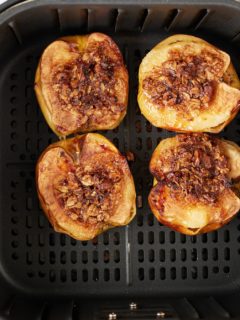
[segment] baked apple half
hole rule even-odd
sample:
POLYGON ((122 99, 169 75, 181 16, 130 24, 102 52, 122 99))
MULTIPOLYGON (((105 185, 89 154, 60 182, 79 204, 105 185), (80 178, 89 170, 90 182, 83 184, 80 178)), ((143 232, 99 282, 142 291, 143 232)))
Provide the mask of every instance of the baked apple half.
POLYGON ((38 161, 36 169, 36 181, 38 194, 41 205, 47 217, 56 231, 65 233, 78 240, 88 240, 93 238, 104 231, 113 227, 126 225, 132 220, 136 213, 135 200, 136 197, 133 179, 126 160, 109 140, 98 134, 91 133, 60 141, 51 145, 43 152, 38 161))
POLYGON ((204 133, 191 133, 189 134, 182 134, 161 141, 153 153, 150 163, 150 170, 154 177, 154 185, 149 194, 149 203, 152 211, 159 221, 175 230, 188 235, 194 235, 211 231, 219 228, 231 220, 240 208, 239 190, 240 164, 240 150, 239 146, 232 142, 226 140, 222 140, 204 133))
POLYGON ((45 50, 42 55, 36 72, 35 81, 35 90, 38 101, 48 124, 55 133, 59 136, 66 136, 72 133, 79 132, 87 132, 97 130, 113 129, 119 125, 126 113, 128 98, 128 73, 124 64, 122 55, 119 49, 112 39, 106 35, 99 33, 93 33, 89 35, 79 36, 70 36, 62 38, 51 43, 45 50))
POLYGON ((154 126, 174 131, 185 132, 209 132, 218 133, 234 118, 238 111, 240 106, 240 81, 227 53, 220 50, 202 39, 192 36, 179 34, 170 37, 161 42, 150 51, 142 61, 139 70, 139 83, 138 102, 142 113, 154 126))

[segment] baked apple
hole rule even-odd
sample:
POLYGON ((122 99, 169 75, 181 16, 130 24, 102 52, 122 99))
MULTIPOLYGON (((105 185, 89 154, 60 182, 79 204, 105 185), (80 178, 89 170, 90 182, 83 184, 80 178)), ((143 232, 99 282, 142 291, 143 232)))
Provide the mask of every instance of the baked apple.
POLYGON ((79 36, 68 36, 55 41, 46 48, 41 57, 37 70, 35 78, 35 90, 37 98, 43 113, 48 124, 55 133, 59 136, 66 136, 72 133, 79 132, 87 132, 97 130, 113 129, 119 125, 126 113, 128 97, 128 73, 124 64, 120 50, 111 38, 106 35, 99 33, 93 33, 89 35, 79 36))
POLYGON ((138 102, 142 113, 154 126, 174 131, 185 132, 208 132, 219 133, 236 115, 240 106, 240 82, 236 72, 230 60, 230 56, 202 39, 187 35, 178 34, 170 37, 161 42, 150 51, 142 61, 139 70, 139 83, 138 102))
POLYGON ((126 160, 109 140, 98 134, 90 133, 69 139, 60 141, 51 145, 43 152, 38 161, 36 169, 36 181, 39 199, 44 212, 56 231, 65 233, 78 240, 88 240, 93 238, 104 231, 113 227, 126 225, 132 220, 136 213, 135 200, 136 197, 133 179, 126 160))
POLYGON ((149 194, 149 203, 152 211, 159 221, 175 230, 188 235, 194 235, 218 229, 232 219, 235 214, 239 211, 240 207, 239 191, 240 163, 240 150, 239 146, 232 142, 226 140, 222 140, 204 133, 193 133, 189 134, 182 134, 161 141, 153 153, 150 163, 150 170, 154 177, 154 185, 149 194))

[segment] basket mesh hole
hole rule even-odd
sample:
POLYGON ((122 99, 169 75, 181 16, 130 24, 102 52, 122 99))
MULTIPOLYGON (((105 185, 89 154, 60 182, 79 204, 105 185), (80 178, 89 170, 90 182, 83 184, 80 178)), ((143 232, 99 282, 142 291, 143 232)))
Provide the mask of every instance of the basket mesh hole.
POLYGON ((71 262, 72 264, 76 264, 77 262, 77 252, 75 251, 71 251, 71 258, 70 256, 71 262))
POLYGON ((176 239, 175 234, 175 232, 174 231, 170 231, 169 236, 169 240, 171 244, 174 244, 176 239))
POLYGON ((154 250, 150 249, 152 250, 149 250, 149 260, 150 262, 154 262, 155 258, 155 255, 154 250))
POLYGON ((55 282, 56 280, 56 274, 54 270, 50 270, 49 273, 49 278, 50 282, 55 282))
POLYGON ((141 246, 144 242, 144 237, 143 232, 138 232, 138 244, 141 244, 141 246))
POLYGON ((27 216, 26 219, 26 227, 28 228, 32 228, 33 226, 33 221, 32 216, 27 216))
POLYGON ((62 269, 61 271, 60 269, 60 281, 62 282, 66 282, 67 280, 67 275, 66 270, 62 269))
POLYGON ((11 232, 13 236, 17 236, 18 234, 18 229, 17 228, 13 228, 11 232))
POLYGON ((165 250, 164 249, 160 249, 159 254, 159 260, 162 262, 166 261, 165 260, 165 250))
POLYGON ((141 149, 142 151, 142 138, 138 137, 136 143, 136 149, 140 151, 141 149))
POLYGON ((109 233, 104 233, 103 236, 103 241, 104 245, 108 245, 109 243, 109 233))
POLYGON ((181 257, 181 261, 186 261, 187 257, 187 253, 186 249, 182 248, 184 249, 181 249, 180 255, 181 257))
POLYGON ((97 263, 98 261, 98 251, 94 250, 92 254, 93 254, 93 258, 91 259, 93 259, 93 263, 97 263))
POLYGON ((230 272, 230 268, 227 266, 226 265, 223 269, 224 274, 225 273, 229 273, 230 272))
POLYGON ((119 245, 120 243, 120 236, 119 232, 115 232, 114 235, 114 243, 115 245, 119 245))
POLYGON ((13 216, 11 219, 11 223, 16 224, 19 222, 19 218, 17 216, 13 216))
POLYGON ((192 261, 196 261, 198 257, 197 253, 197 249, 195 248, 194 247, 191 251, 191 259, 192 261))
POLYGON ((224 259, 227 261, 231 260, 230 259, 230 249, 229 248, 225 248, 224 251, 224 259))
POLYGON ((18 252, 14 252, 13 254, 12 252, 12 259, 14 260, 18 260, 19 258, 18 254, 16 253, 18 252))
POLYGON ((29 271, 28 270, 27 275, 29 278, 33 278, 34 276, 34 272, 33 271, 29 271))
POLYGON ((176 279, 176 268, 174 267, 173 266, 170 270, 170 277, 173 281, 174 280, 176 279))
POLYGON ((165 234, 162 230, 159 234, 159 240, 160 244, 164 244, 165 242, 165 234))
POLYGON ((31 247, 33 242, 32 240, 32 236, 29 234, 27 234, 26 237, 26 245, 29 247, 31 247))
POLYGON ((110 279, 110 274, 109 269, 104 269, 104 281, 108 282, 110 279))
POLYGON ((98 281, 99 279, 99 273, 98 269, 93 269, 93 278, 92 276, 93 280, 94 281, 98 281))
POLYGON ((186 267, 182 267, 181 270, 181 277, 183 280, 187 278, 187 268, 186 267))
POLYGON ((143 268, 139 268, 138 273, 138 279, 141 281, 145 280, 144 279, 144 269, 143 268))
POLYGON ((136 120, 135 125, 136 133, 140 133, 142 131, 141 124, 141 120, 136 120))
POLYGON ((186 235, 184 234, 180 234, 180 242, 182 243, 186 243, 186 235))
POLYGON ((61 251, 60 256, 60 263, 62 264, 66 264, 66 258, 67 260, 66 256, 66 252, 65 251, 61 251))
POLYGON ((206 234, 202 234, 202 242, 205 243, 206 243, 208 239, 208 235, 205 233, 206 234))
POLYGON ((217 261, 218 259, 218 249, 217 248, 213 248, 212 251, 212 257, 214 261, 217 261))
POLYGON ((165 280, 166 278, 166 271, 164 267, 161 267, 160 270, 160 278, 161 280, 165 280))
POLYGON ((56 255, 54 251, 50 251, 49 254, 49 260, 50 264, 55 264, 56 262, 56 255))
POLYGON ((197 267, 193 266, 191 270, 192 279, 197 279, 198 275, 198 271, 197 267))
POLYGON ((55 234, 54 233, 50 233, 49 236, 49 245, 51 246, 55 246, 55 234))
POLYGON ((15 240, 11 242, 11 247, 13 248, 17 248, 19 246, 19 242, 15 240))
POLYGON ((153 144, 152 146, 152 141, 151 137, 148 137, 146 141, 146 144, 147 150, 152 150, 153 144))
POLYGON ((83 282, 87 282, 88 280, 88 270, 84 269, 82 271, 82 278, 83 282))
POLYGON ((77 280, 77 270, 76 269, 72 269, 71 272, 71 280, 72 282, 76 282, 77 280))
POLYGON ((230 234, 229 230, 224 230, 224 240, 225 242, 229 242, 230 240, 230 234))
POLYGON ((119 280, 120 282, 120 269, 118 268, 117 267, 114 271, 114 280, 118 282, 119 280))
POLYGON ((66 244, 66 235, 64 234, 60 234, 60 244, 61 246, 65 246, 66 244))
POLYGON ((175 249, 171 249, 170 252, 170 261, 173 262, 176 260, 176 250, 175 249))
POLYGON ((207 248, 203 248, 202 251, 202 259, 205 261, 209 260, 208 259, 208 249, 207 248))
POLYGON ((40 247, 43 247, 45 245, 45 241, 44 236, 43 234, 39 234, 38 239, 38 243, 40 247))
POLYGON ((85 264, 88 262, 88 252, 84 250, 83 252, 82 250, 82 263, 85 264))
POLYGON ((204 266, 202 270, 202 274, 204 279, 208 279, 208 267, 206 266, 204 266))
POLYGON ((138 260, 139 262, 143 262, 144 260, 144 251, 143 250, 139 250, 138 253, 138 260))
POLYGON ((148 121, 146 121, 145 127, 147 132, 150 132, 148 133, 152 132, 152 126, 150 122, 148 121))
POLYGON ((108 250, 105 250, 103 253, 103 259, 104 263, 109 263, 110 259, 110 254, 108 250))
POLYGON ((31 253, 29 252, 27 252, 26 257, 26 263, 29 265, 31 265, 33 261, 33 258, 31 253))
POLYGON ((149 226, 153 226, 154 224, 154 218, 153 214, 149 214, 148 217, 148 221, 147 221, 149 226))
POLYGON ((155 280, 155 269, 154 268, 150 268, 149 271, 149 280, 152 280, 150 281, 155 280))
POLYGON ((152 231, 151 230, 148 234, 148 240, 149 244, 153 244, 154 242, 154 232, 152 231))
POLYGON ((114 250, 114 261, 115 263, 119 263, 120 261, 120 254, 119 250, 114 250))

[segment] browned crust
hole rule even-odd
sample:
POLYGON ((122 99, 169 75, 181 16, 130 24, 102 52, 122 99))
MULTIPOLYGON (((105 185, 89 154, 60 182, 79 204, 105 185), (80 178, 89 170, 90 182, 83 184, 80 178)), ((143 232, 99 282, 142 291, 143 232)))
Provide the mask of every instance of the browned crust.
POLYGON ((37 70, 35 80, 35 90, 40 106, 49 125, 57 135, 62 136, 77 132, 86 132, 98 130, 112 129, 119 125, 126 113, 128 97, 128 73, 123 61, 123 58, 119 49, 111 38, 101 33, 93 33, 86 36, 75 36, 65 37, 50 44, 45 50, 40 60, 37 70))
POLYGON ((208 232, 219 228, 229 222, 240 209, 240 200, 238 197, 239 184, 237 182, 240 175, 240 150, 238 146, 228 141, 215 138, 211 138, 206 134, 183 134, 175 137, 162 140, 154 152, 150 164, 150 170, 156 180, 153 187, 150 192, 148 199, 151 210, 159 221, 175 230, 189 235, 193 235, 208 232), (196 140, 197 136, 199 141, 195 141, 199 148, 192 148, 192 141, 196 140), (186 180, 186 174, 189 170, 190 174, 186 180))
POLYGON ((100 135, 96 134, 87 134, 53 144, 47 148, 39 158, 36 168, 36 182, 39 199, 44 212, 56 231, 65 233, 79 240, 89 240, 106 230, 114 227, 128 224, 136 214, 135 201, 135 191, 133 179, 126 160, 112 144, 107 139, 100 135), (84 174, 80 173, 79 180, 76 180, 78 185, 74 187, 68 182, 66 187, 71 191, 67 195, 58 186, 62 187, 61 181, 67 178, 69 174, 73 175, 79 167, 92 173, 95 180, 101 172, 90 171, 95 168, 101 171, 109 168, 109 164, 112 171, 105 171, 111 176, 106 176, 102 181, 98 180, 90 186, 80 179, 86 179, 84 174), (76 202, 73 206, 67 202, 72 197, 77 195, 81 197, 81 202, 78 197, 76 202), (102 196, 104 208, 102 212, 101 202, 96 202, 101 193, 102 196), (111 177, 115 173, 120 174, 119 178, 110 181, 111 177), (100 205, 99 209, 91 215, 95 205, 100 205), (60 158, 65 152, 64 159, 60 158), (101 154, 105 156, 101 161, 101 154), (100 192, 104 192, 109 192, 105 195, 100 192), (105 205, 111 205, 111 209, 105 205), (94 188, 97 182, 97 189, 94 188), (88 199, 86 203, 84 199, 88 199))
POLYGON ((143 60, 139 69, 139 83, 138 102, 142 113, 154 126, 163 128, 171 131, 184 132, 211 132, 216 133, 221 131, 236 115, 239 109, 240 91, 240 81, 228 55, 222 51, 203 40, 192 36, 184 35, 176 35, 166 39, 153 48, 143 60))

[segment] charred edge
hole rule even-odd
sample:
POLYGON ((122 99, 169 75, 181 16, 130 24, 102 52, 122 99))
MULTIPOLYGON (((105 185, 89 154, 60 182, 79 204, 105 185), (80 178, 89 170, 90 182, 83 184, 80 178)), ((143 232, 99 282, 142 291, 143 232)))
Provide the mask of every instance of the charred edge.
POLYGON ((182 9, 174 9, 170 11, 169 15, 166 20, 163 27, 164 27, 166 31, 168 31, 172 30, 175 26, 180 15, 181 15, 182 11, 182 9))
POLYGON ((141 16, 139 20, 138 28, 140 31, 141 32, 145 31, 144 30, 148 15, 149 15, 150 11, 149 9, 144 9, 141 14, 141 16))
POLYGON ((199 11, 193 20, 190 26, 191 29, 196 30, 200 28, 206 20, 206 19, 209 15, 211 11, 210 9, 203 9, 199 11))
POLYGON ((14 36, 18 44, 22 45, 23 43, 19 28, 18 27, 15 21, 12 21, 8 23, 8 25, 14 36))

